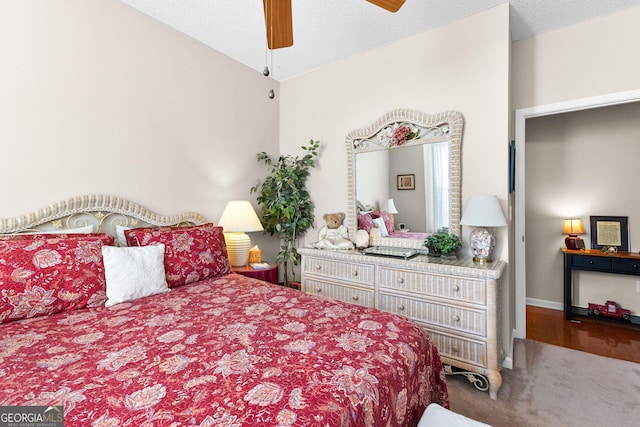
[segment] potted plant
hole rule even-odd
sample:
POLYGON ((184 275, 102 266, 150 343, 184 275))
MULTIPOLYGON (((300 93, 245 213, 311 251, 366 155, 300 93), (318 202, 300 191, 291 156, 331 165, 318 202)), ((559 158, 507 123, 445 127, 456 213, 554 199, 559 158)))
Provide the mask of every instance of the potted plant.
POLYGON ((428 236, 425 240, 423 245, 429 249, 428 254, 434 256, 447 255, 454 252, 463 245, 463 241, 457 235, 449 233, 448 228, 443 228, 428 236))
POLYGON ((263 162, 269 169, 268 175, 262 182, 251 188, 251 193, 258 193, 257 201, 262 210, 262 223, 265 231, 272 235, 277 234, 281 240, 280 250, 277 256, 277 262, 283 265, 284 283, 289 285, 289 267, 292 279, 295 280, 294 266, 300 265, 300 256, 294 245, 297 239, 303 235, 313 225, 314 215, 314 204, 306 188, 306 182, 318 154, 319 141, 311 140, 307 146, 301 146, 306 153, 303 157, 287 155, 282 155, 275 159, 271 157, 265 152, 261 152, 256 155, 258 162, 263 162))

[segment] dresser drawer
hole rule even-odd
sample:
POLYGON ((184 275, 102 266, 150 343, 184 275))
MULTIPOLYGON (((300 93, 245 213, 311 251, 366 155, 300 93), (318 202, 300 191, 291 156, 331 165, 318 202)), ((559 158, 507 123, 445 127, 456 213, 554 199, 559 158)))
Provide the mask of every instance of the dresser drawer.
POLYGON ((454 360, 484 368, 487 368, 487 348, 485 343, 444 334, 425 328, 427 333, 435 344, 440 355, 453 360, 451 364, 455 365, 454 360))
POLYGON ((478 279, 425 273, 384 267, 378 268, 378 282, 380 287, 403 291, 407 291, 421 294, 430 295, 461 301, 485 305, 486 303, 486 286, 484 280, 478 279))
POLYGON ((419 300, 380 292, 379 296, 378 307, 383 310, 403 315, 410 318, 415 321, 452 329, 454 330, 486 337, 486 311, 482 310, 472 310, 426 300, 419 300))
POLYGON ((612 258, 612 270, 615 272, 626 273, 631 274, 640 275, 640 260, 636 259, 624 259, 612 258))
POLYGON ((309 257, 303 261, 303 274, 309 274, 351 282, 372 287, 374 282, 374 265, 338 261, 312 257, 309 257))
POLYGON ((585 269, 607 270, 611 270, 611 258, 600 257, 596 256, 592 256, 574 255, 572 263, 574 268, 585 269))
POLYGON ((319 295, 339 300, 345 302, 351 303, 368 307, 373 307, 373 290, 362 289, 346 286, 342 286, 334 283, 330 283, 315 279, 305 278, 302 284, 302 291, 312 294, 319 295))

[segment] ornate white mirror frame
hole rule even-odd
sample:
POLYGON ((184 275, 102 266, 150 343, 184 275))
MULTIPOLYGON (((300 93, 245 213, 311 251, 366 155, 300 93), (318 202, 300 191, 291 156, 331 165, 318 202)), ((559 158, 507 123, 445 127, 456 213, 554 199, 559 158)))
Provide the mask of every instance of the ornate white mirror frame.
MULTIPOLYGON (((380 150, 391 150, 401 147, 437 142, 448 141, 449 147, 449 178, 450 182, 449 205, 449 232, 461 236, 461 181, 462 177, 461 164, 461 150, 464 119, 461 113, 454 111, 448 111, 433 115, 407 109, 396 109, 385 114, 368 127, 354 130, 347 135, 346 140, 348 171, 348 198, 347 221, 350 239, 354 242, 357 229, 356 168, 356 154, 366 152, 380 150), (408 125, 417 130, 417 135, 400 145, 396 145, 388 142, 388 138, 378 138, 381 132, 396 124, 401 125, 408 125)), ((424 248, 422 239, 380 237, 375 239, 372 243, 379 246, 404 247, 420 249, 424 248)))

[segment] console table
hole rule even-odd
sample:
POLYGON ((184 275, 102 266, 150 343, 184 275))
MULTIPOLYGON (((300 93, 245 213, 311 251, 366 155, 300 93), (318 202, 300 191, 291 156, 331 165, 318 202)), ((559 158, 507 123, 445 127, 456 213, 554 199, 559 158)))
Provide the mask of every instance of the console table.
POLYGON ((495 400, 502 381, 500 371, 502 359, 501 337, 500 290, 499 282, 506 265, 502 260, 483 266, 476 266, 469 256, 451 260, 420 255, 409 259, 394 258, 366 255, 356 250, 334 251, 302 248, 298 250, 302 257, 302 288, 304 292, 321 295, 351 303, 380 309, 409 317, 426 330, 437 347, 447 374, 462 374, 480 390, 488 390, 491 398, 495 400), (452 366, 463 371, 453 371, 452 366))
POLYGON ((564 306, 565 316, 567 320, 571 320, 574 314, 586 315, 588 310, 572 305, 572 274, 573 270, 580 270, 616 274, 640 276, 640 254, 627 252, 608 253, 600 250, 573 250, 562 248, 564 256, 564 306))

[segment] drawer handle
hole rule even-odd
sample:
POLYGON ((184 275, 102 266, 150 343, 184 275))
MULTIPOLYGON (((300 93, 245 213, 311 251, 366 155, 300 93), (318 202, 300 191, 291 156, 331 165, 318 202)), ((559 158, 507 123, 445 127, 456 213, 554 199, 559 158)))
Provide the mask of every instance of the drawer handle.
POLYGON ((592 264, 593 266, 594 262, 593 260, 589 260, 588 262, 591 266, 592 264))
POLYGON ((354 301, 358 301, 359 297, 357 295, 353 295, 355 296, 352 296, 352 298, 354 301))
POLYGON ((460 321, 460 317, 457 315, 453 315, 452 318, 454 322, 458 322, 460 321))
POLYGON ((358 271, 356 270, 353 271, 353 276, 356 277, 354 276, 358 276, 358 271))
POLYGON ((633 267, 634 269, 638 269, 638 265, 636 264, 634 264, 633 267))
POLYGON ((317 290, 316 291, 317 293, 321 293, 322 291, 323 290, 319 287, 315 289, 317 290))
POLYGON ((458 285, 454 285, 453 288, 454 292, 459 292, 460 288, 458 285))
POLYGON ((403 277, 399 277, 398 279, 398 283, 402 284, 403 282, 404 284, 404 279, 403 277))
POLYGON ((321 270, 321 265, 318 264, 316 267, 317 270, 321 270))
POLYGON ((459 347, 455 345, 454 344, 451 348, 453 353, 458 353, 459 351, 459 347))
POLYGON ((404 311, 405 310, 405 306, 402 304, 398 306, 398 308, 400 311, 404 311))

